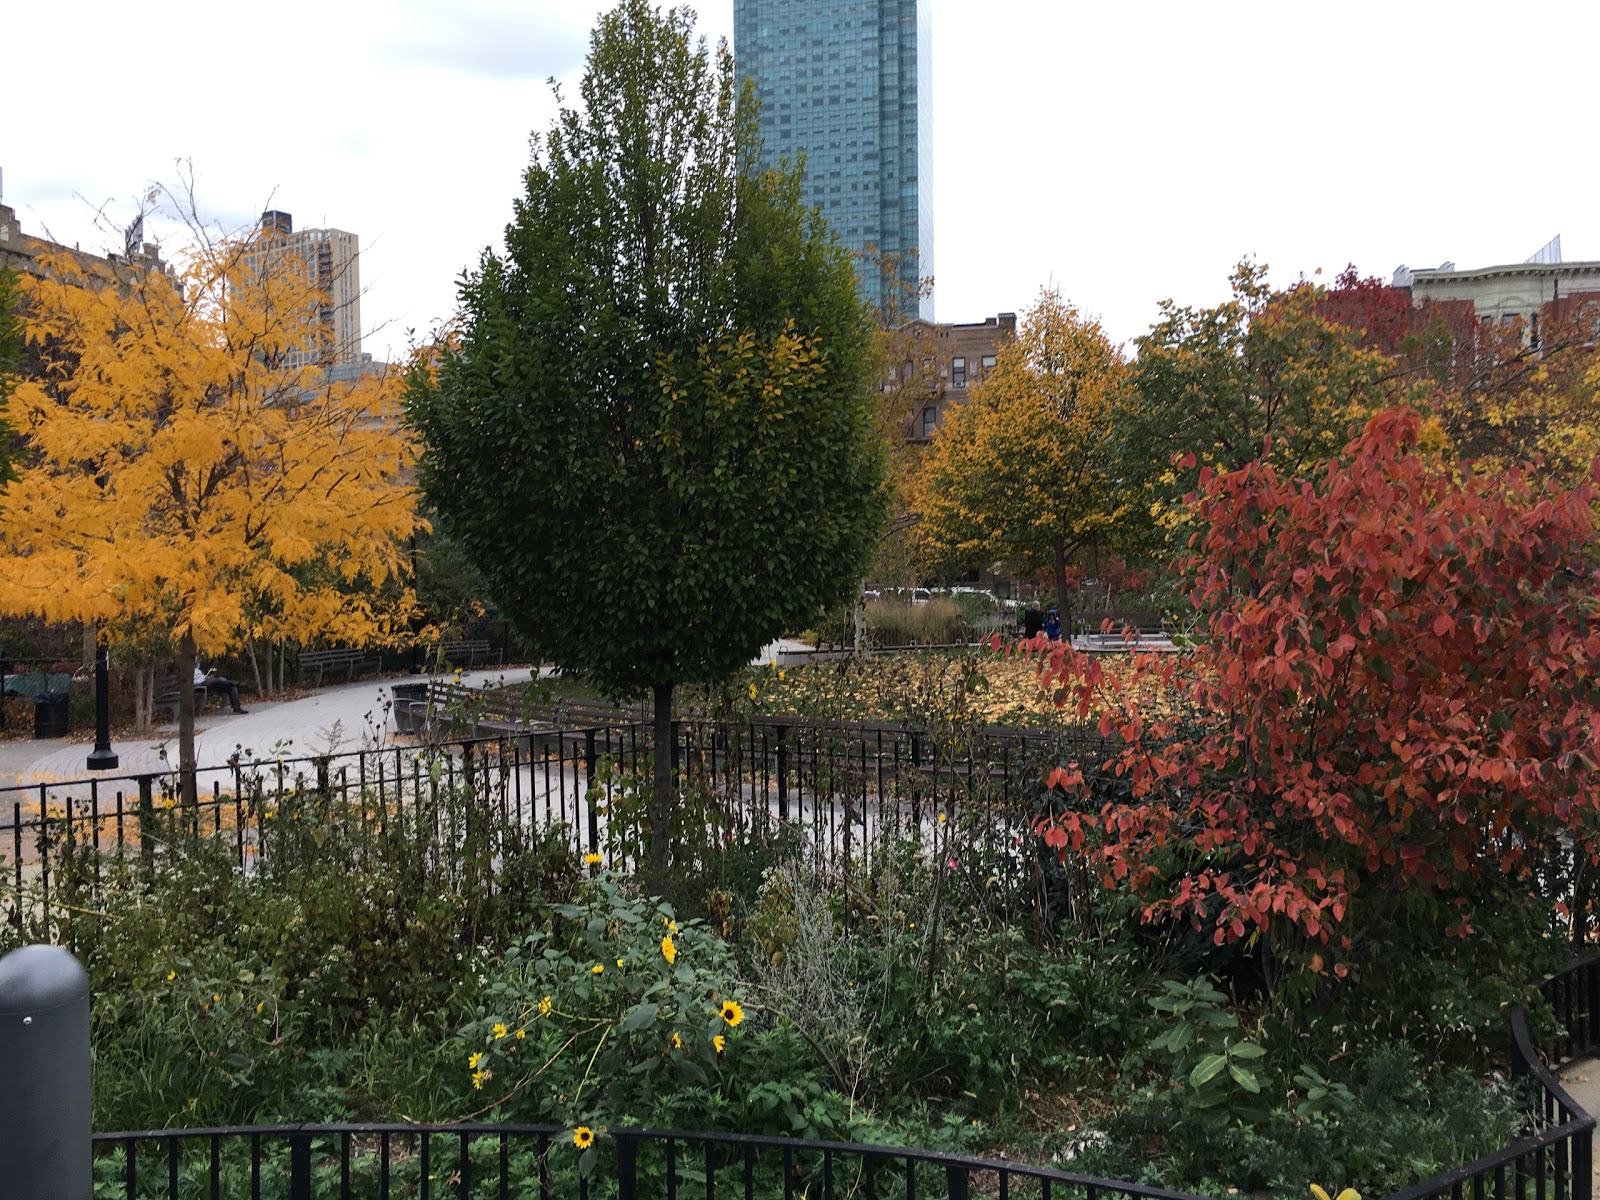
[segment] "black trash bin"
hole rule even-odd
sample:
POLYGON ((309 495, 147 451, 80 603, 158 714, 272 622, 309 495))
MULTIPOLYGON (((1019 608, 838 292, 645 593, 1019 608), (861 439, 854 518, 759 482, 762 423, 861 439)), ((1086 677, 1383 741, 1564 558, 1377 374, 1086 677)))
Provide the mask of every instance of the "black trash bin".
POLYGON ((68 732, 68 692, 44 690, 35 697, 35 739, 64 738, 68 732))
POLYGON ((428 689, 428 683, 397 683, 389 685, 393 704, 393 714, 396 731, 402 734, 417 733, 424 721, 428 689))

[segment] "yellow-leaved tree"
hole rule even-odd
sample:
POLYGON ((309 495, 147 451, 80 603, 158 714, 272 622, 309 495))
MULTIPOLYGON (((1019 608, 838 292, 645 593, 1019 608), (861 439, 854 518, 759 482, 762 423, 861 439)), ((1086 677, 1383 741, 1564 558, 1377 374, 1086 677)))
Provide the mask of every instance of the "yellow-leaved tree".
POLYGON ((0 611, 90 623, 133 646, 171 645, 176 654, 181 779, 185 800, 194 800, 193 693, 188 684, 196 659, 239 650, 253 637, 292 634, 301 645, 325 638, 369 646, 401 637, 415 601, 404 579, 403 544, 418 526, 413 490, 402 475, 411 451, 395 415, 399 381, 396 374, 332 372, 319 312, 331 303, 307 263, 255 236, 218 237, 192 221, 193 242, 172 271, 107 264, 65 253, 44 258, 45 274, 20 283, 27 335, 39 365, 17 384, 10 412, 23 443, 16 478, 0 507, 0 611))
POLYGON ((1084 318, 1054 290, 1045 290, 1025 318, 1017 338, 999 351, 995 368, 974 388, 967 402, 952 409, 933 439, 916 484, 923 539, 931 556, 944 565, 966 565, 983 555, 997 558, 1013 571, 1052 570, 1059 603, 1065 604, 1068 561, 1089 546, 1114 544, 1136 514, 1136 503, 1116 484, 1117 420, 1132 402, 1128 366, 1095 321, 1084 318))

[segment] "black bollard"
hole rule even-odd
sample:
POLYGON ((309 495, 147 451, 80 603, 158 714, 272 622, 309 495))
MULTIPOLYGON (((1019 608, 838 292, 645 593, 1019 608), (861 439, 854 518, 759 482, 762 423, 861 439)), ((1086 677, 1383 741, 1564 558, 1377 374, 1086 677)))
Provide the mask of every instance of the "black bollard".
POLYGON ((0 1189, 7 1195, 39 1200, 89 1200, 92 1193, 89 981, 85 970, 67 950, 55 946, 30 944, 0 958, 0 1100, 0 1189))

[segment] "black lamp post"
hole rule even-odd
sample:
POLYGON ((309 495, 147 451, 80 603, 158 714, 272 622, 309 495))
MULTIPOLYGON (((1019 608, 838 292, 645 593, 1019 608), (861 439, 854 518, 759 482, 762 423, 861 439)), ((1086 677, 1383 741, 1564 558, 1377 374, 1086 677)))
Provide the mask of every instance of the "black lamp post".
POLYGON ((96 746, 87 759, 88 770, 114 770, 119 764, 118 755, 111 749, 109 734, 108 650, 101 646, 96 652, 95 677, 96 729, 96 746))

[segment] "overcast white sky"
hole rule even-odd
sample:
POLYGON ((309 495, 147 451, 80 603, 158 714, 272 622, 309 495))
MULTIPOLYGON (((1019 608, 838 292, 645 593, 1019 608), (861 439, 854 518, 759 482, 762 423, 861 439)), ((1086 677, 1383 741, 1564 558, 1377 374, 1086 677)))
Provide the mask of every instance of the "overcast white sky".
MULTIPOLYGON (((1026 306, 1050 282, 1123 341, 1147 329, 1162 298, 1207 305, 1223 297, 1230 266, 1246 254, 1270 263, 1276 281, 1346 265, 1387 278, 1396 265, 1519 263, 1559 232, 1567 260, 1600 259, 1600 192, 1589 59, 1600 40, 1600 3, 1322 0, 1081 3, 1076 0, 932 0, 937 316, 967 322, 1026 306)), ((176 159, 192 160, 203 211, 240 227, 269 205, 293 213, 297 227, 335 226, 361 235, 367 350, 386 358, 453 309, 455 277, 502 234, 527 156, 527 134, 547 128, 555 109, 545 78, 577 80, 597 0, 277 0, 269 4, 53 2, 10 5, 0 34, 0 158, 6 202, 28 230, 96 250, 118 248, 121 235, 95 230, 98 209, 119 229, 151 181, 174 181, 176 159)), ((731 37, 732 0, 697 4, 703 32, 731 37)))

